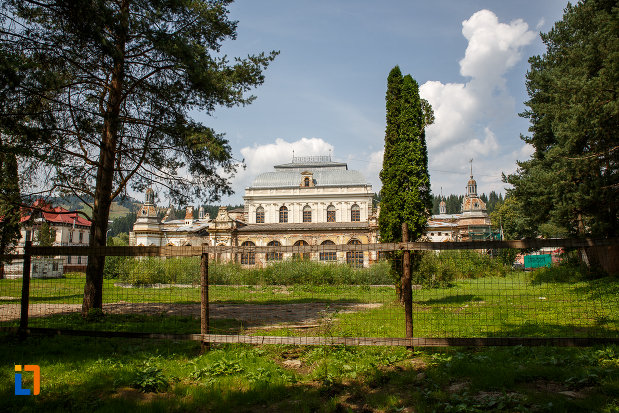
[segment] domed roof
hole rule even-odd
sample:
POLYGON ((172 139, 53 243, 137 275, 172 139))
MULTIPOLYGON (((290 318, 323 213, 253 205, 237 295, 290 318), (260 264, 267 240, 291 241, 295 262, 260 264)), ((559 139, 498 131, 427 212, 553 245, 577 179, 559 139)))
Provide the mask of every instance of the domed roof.
MULTIPOLYGON (((317 168, 313 171, 313 178, 316 187, 325 186, 349 186, 368 185, 367 181, 359 171, 339 169, 331 170, 327 169, 323 170, 317 168)), ((259 174, 253 182, 251 187, 256 188, 271 188, 294 187, 298 187, 301 181, 301 175, 299 172, 285 171, 277 171, 275 172, 268 172, 259 174)))

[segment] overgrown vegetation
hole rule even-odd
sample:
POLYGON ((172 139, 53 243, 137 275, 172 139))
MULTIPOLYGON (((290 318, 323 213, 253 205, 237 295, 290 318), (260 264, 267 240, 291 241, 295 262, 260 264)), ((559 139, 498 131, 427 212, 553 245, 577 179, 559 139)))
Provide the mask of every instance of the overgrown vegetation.
MULTIPOLYGON (((73 337, 33 337, 21 342, 9 335, 0 335, 0 363, 8 367, 0 373, 0 411, 106 411, 178 412, 209 411, 226 412, 249 411, 340 412, 352 411, 479 412, 617 412, 619 392, 619 348, 612 346, 589 348, 534 348, 518 347, 469 350, 443 349, 409 352, 402 348, 258 346, 230 345, 218 347, 200 356, 198 343, 73 337), (41 395, 36 397, 15 397, 12 363, 35 363, 41 366, 41 395)), ((24 387, 31 386, 30 378, 24 374, 24 387)))
MULTIPOLYGON (((220 285, 292 285, 296 284, 319 285, 354 284, 363 285, 379 285, 390 284, 388 264, 382 261, 367 268, 354 268, 345 264, 328 264, 311 261, 289 260, 270 264, 263 268, 245 268, 238 264, 230 263, 209 263, 209 283, 220 285)), ((117 260, 110 260, 106 262, 106 275, 131 284, 140 285, 160 283, 167 284, 200 284, 200 257, 163 259, 155 258, 124 258, 117 260)))
MULTIPOLYGON (((326 263, 304 260, 287 260, 271 263, 263 268, 246 268, 234 263, 209 263, 209 283, 220 285, 293 285, 297 284, 318 285, 388 285, 392 283, 389 264, 385 261, 378 262, 367 268, 354 268, 348 265, 339 263, 326 263)), ((413 273, 413 282, 428 287, 446 286, 455 280, 491 276, 504 276, 512 269, 500 259, 473 251, 445 251, 440 253, 428 252, 421 254, 419 268, 413 273)), ((162 284, 200 284, 200 261, 199 257, 181 258, 143 258, 109 257, 106 261, 105 276, 135 285, 162 284)))

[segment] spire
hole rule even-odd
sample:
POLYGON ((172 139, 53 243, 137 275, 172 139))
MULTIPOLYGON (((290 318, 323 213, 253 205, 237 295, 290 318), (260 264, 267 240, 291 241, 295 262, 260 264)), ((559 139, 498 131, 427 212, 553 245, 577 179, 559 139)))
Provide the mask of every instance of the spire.
POLYGON ((470 179, 473 179, 473 175, 472 168, 473 159, 471 158, 469 162, 470 162, 470 179))

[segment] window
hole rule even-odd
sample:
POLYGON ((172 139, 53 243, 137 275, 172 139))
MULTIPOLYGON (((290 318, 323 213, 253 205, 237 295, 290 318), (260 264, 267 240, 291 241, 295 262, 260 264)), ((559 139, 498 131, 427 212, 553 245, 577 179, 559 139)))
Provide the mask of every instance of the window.
POLYGON ((441 232, 438 232, 437 235, 440 236, 441 236, 441 232))
POLYGON ((73 231, 69 231, 69 242, 72 243, 73 241, 73 231))
POLYGON ((330 205, 327 209, 327 222, 336 222, 336 210, 334 206, 332 205, 330 205))
MULTIPOLYGON (((269 261, 281 261, 283 257, 283 254, 278 252, 268 252, 266 255, 266 260, 269 261)), ((267 244, 267 246, 280 246, 281 244, 277 241, 272 241, 267 244)))
POLYGON ((31 241, 32 237, 32 235, 30 234, 32 234, 30 230, 27 230, 25 234, 25 241, 31 241))
POLYGON ((283 206, 279 208, 279 222, 282 223, 287 223, 288 221, 288 211, 287 207, 283 206))
MULTIPOLYGON (((351 266, 359 268, 363 267, 364 255, 363 251, 350 251, 346 253, 346 260, 347 264, 351 265, 351 266)), ((349 241, 348 245, 361 245, 361 241, 354 239, 349 241)))
POLYGON ((71 256, 67 256, 67 264, 71 264, 72 262, 72 258, 71 256))
POLYGON ((57 261, 54 261, 52 264, 52 271, 58 271, 59 269, 59 265, 57 261))
POLYGON ((303 209, 302 223, 303 222, 312 222, 312 210, 310 206, 306 205, 303 209))
POLYGON ((83 233, 81 232, 79 232, 79 242, 82 243, 83 241, 83 233))
POLYGON ((82 258, 83 257, 79 256, 77 258, 77 263, 80 264, 82 263, 82 258))
POLYGON ((354 222, 360 222, 360 208, 358 205, 354 204, 351 208, 351 221, 354 222))
MULTIPOLYGON (((293 259, 296 260, 309 260, 311 254, 307 253, 301 253, 303 254, 297 253, 293 253, 293 259)), ((306 241, 300 240, 296 242, 295 242, 293 246, 302 246, 309 245, 306 241)))
MULTIPOLYGON (((326 252, 321 252, 319 253, 319 257, 320 261, 336 261, 337 259, 337 253, 334 251, 324 251, 326 252)), ((334 245, 336 244, 332 241, 328 240, 321 242, 321 245, 334 245)))
POLYGON ((304 185, 305 187, 309 187, 310 185, 310 179, 309 177, 305 177, 304 180, 304 185))
MULTIPOLYGON (((255 263, 255 253, 253 252, 243 252, 245 253, 241 253, 241 264, 244 265, 254 265, 255 263)), ((256 245, 253 242, 249 241, 246 241, 241 244, 241 246, 249 247, 254 246, 256 245)))
POLYGON ((264 223, 265 221, 265 215, 264 208, 260 206, 256 209, 256 223, 264 223))

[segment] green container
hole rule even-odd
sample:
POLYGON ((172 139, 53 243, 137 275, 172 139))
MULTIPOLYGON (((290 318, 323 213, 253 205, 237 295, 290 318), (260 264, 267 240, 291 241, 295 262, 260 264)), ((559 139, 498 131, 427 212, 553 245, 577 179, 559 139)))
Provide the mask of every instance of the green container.
POLYGON ((551 254, 543 254, 541 255, 528 255, 524 257, 524 265, 525 269, 531 269, 545 267, 551 267, 552 263, 551 254))

